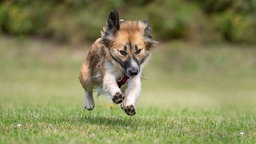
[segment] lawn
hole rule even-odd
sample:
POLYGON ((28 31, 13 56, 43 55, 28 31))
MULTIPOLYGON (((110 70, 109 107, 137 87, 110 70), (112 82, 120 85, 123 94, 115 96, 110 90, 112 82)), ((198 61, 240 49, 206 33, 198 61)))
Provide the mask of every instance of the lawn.
POLYGON ((103 96, 96 97, 96 108, 90 112, 83 109, 83 91, 78 80, 79 69, 86 50, 90 44, 76 45, 71 45, 43 40, 31 39, 15 39, 14 38, 0 38, 0 113, 0 143, 103 143, 233 143, 256 143, 256 110, 255 106, 256 100, 256 48, 251 46, 219 44, 208 46, 192 44, 192 45, 182 42, 173 42, 161 44, 153 51, 152 59, 145 69, 143 77, 143 88, 142 95, 138 101, 137 112, 135 116, 127 116, 121 109, 119 105, 110 108, 111 100, 103 96))

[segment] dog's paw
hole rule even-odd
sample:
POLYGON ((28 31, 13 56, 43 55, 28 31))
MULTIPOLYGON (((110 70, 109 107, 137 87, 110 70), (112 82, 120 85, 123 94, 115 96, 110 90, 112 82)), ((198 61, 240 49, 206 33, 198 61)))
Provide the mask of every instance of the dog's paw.
POLYGON ((134 105, 123 106, 123 104, 121 107, 124 111, 126 114, 131 116, 136 114, 136 110, 134 105))
POLYGON ((122 103, 124 99, 125 98, 123 94, 119 92, 118 92, 112 97, 112 101, 116 104, 122 103))
POLYGON ((92 111, 94 108, 94 106, 85 106, 84 108, 89 111, 92 111))
POLYGON ((84 108, 88 110, 89 111, 93 110, 95 106, 94 100, 92 99, 86 99, 85 103, 84 104, 84 108))
POLYGON ((94 105, 90 105, 92 104, 88 105, 85 105, 84 108, 89 111, 92 111, 94 109, 94 105))

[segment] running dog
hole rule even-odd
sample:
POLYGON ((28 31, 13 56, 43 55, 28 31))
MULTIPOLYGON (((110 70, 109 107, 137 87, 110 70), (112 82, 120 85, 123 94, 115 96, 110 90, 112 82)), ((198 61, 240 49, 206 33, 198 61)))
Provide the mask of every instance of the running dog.
POLYGON ((85 91, 84 108, 91 111, 95 106, 93 95, 93 90, 97 90, 100 94, 104 94, 110 97, 115 104, 121 104, 121 108, 129 115, 135 115, 136 113, 135 104, 141 92, 141 77, 143 68, 149 59, 151 54, 151 50, 158 42, 152 38, 151 27, 147 21, 125 21, 119 19, 119 15, 117 11, 112 11, 109 15, 107 24, 101 32, 101 37, 96 40, 89 51, 89 52, 82 65, 79 78, 81 84, 85 91), (125 84, 125 87, 121 86, 125 84))

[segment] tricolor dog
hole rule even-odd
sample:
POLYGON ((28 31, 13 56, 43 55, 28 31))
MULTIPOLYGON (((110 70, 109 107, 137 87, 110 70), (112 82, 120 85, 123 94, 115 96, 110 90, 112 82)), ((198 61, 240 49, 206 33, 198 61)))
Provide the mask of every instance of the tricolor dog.
POLYGON ((101 37, 96 40, 89 51, 89 52, 82 65, 79 78, 81 84, 85 91, 84 108, 91 111, 95 106, 93 95, 93 91, 97 90, 100 94, 104 94, 110 97, 115 104, 121 104, 121 108, 129 115, 133 115, 136 114, 135 105, 136 101, 140 95, 141 89, 141 77, 143 68, 150 57, 151 53, 151 48, 158 43, 152 37, 151 28, 148 22, 144 21, 125 21, 119 19, 119 15, 117 11, 112 11, 109 15, 106 27, 105 26, 101 32, 101 37))

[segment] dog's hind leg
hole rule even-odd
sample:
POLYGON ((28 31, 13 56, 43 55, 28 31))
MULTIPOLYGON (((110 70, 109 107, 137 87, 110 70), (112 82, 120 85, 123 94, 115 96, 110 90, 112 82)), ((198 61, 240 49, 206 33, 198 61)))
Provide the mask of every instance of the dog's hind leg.
POLYGON ((93 110, 93 109, 95 105, 92 93, 92 88, 91 81, 90 77, 91 79, 90 71, 88 67, 89 67, 87 62, 86 62, 82 65, 79 78, 81 84, 85 90, 84 97, 84 105, 85 109, 89 110, 89 111, 93 110))
POLYGON ((85 91, 84 104, 85 109, 89 110, 90 111, 94 109, 95 105, 92 93, 92 91, 85 91))

